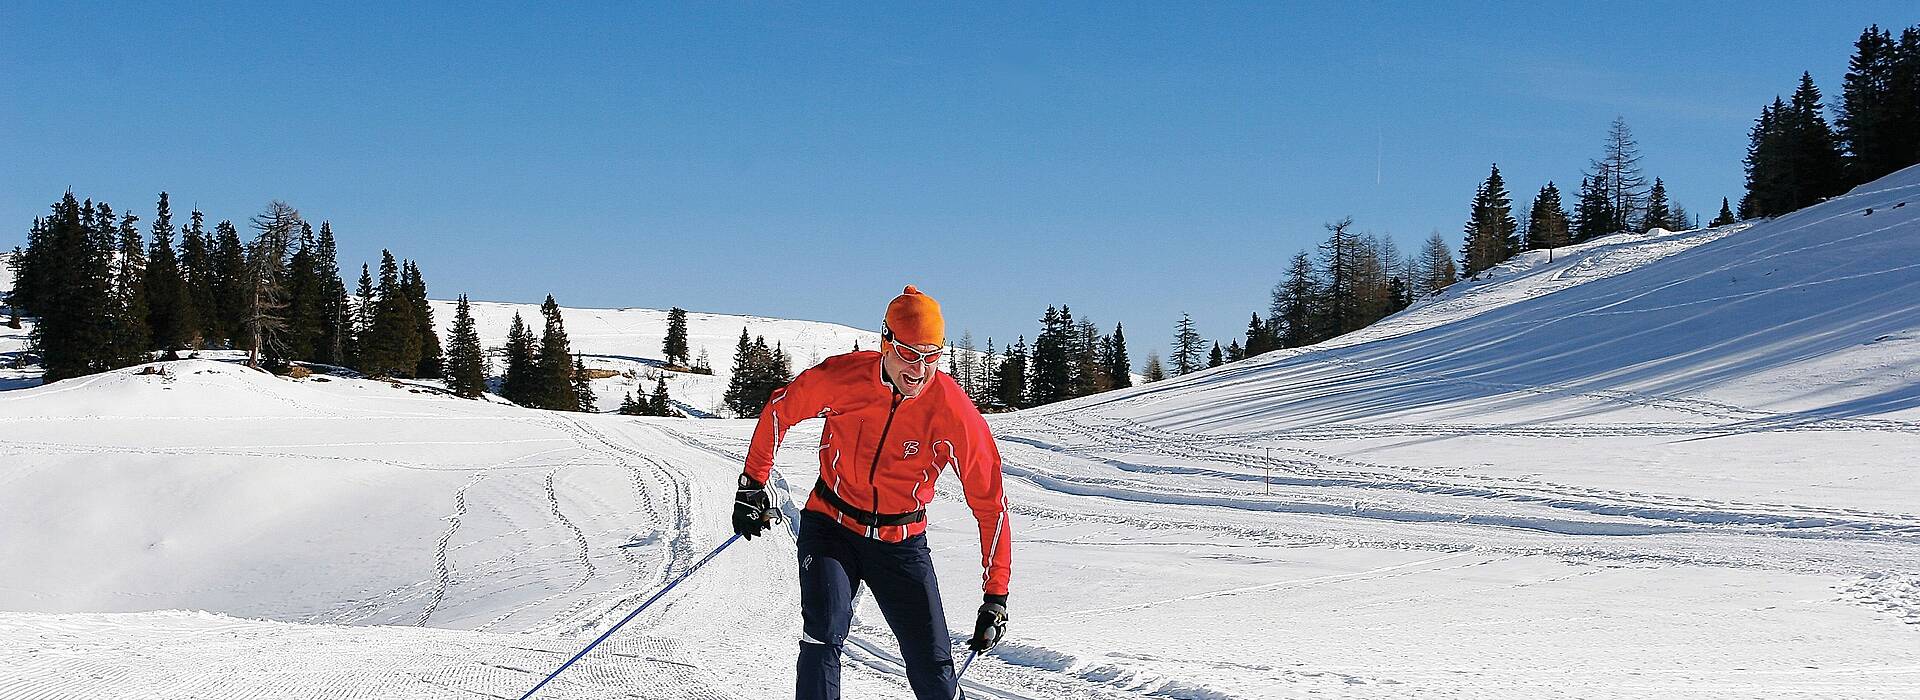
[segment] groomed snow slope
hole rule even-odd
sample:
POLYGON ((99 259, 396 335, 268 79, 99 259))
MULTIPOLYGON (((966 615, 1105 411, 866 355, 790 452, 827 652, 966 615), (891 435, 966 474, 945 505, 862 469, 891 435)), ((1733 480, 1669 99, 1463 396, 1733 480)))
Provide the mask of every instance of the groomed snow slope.
MULTIPOLYGON (((1591 697, 1920 697, 1920 482, 1909 463, 1920 450, 1914 339, 1920 325, 1920 203, 1920 167, 1789 217, 1715 230, 1614 238, 1521 260, 1353 336, 1122 392, 995 418, 1016 520, 1011 640, 968 672, 974 698, 1591 697)), ((0 533, 0 698, 131 697, 510 698, 726 536, 726 506, 751 424, 550 413, 465 401, 374 381, 277 379, 218 362, 181 362, 166 377, 123 371, 0 394, 0 533)), ((787 694, 798 624, 789 533, 730 549, 540 697, 767 698, 787 694)), ((929 519, 951 624, 963 630, 978 599, 977 535, 949 477, 929 519)), ((884 621, 863 599, 849 652, 847 697, 908 698, 884 621)), ((797 499, 812 480, 812 450, 786 449, 778 459, 783 489, 797 499)), ((790 440, 806 446, 819 428, 808 422, 790 440)))

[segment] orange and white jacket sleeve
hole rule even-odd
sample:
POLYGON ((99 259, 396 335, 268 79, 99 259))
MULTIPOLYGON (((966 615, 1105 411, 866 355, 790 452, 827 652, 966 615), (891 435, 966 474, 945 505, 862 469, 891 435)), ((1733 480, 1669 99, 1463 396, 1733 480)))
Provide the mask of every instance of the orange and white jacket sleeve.
POLYGON ((967 420, 965 445, 958 466, 966 501, 976 518, 981 538, 984 593, 1007 596, 1010 580, 1012 545, 1011 524, 1002 485, 1001 462, 997 447, 983 419, 975 415, 967 420))
POLYGON ((744 469, 746 475, 761 483, 767 483, 775 455, 788 430, 800 421, 815 417, 823 409, 824 401, 817 386, 821 381, 817 368, 804 371, 786 386, 773 392, 761 413, 750 443, 744 469))

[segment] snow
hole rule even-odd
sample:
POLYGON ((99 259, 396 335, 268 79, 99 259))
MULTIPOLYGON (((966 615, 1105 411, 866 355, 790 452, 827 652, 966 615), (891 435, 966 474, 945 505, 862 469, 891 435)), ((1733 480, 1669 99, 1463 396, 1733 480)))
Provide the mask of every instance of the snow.
MULTIPOLYGON (((1920 489, 1909 456, 1920 453, 1920 211, 1920 166, 1789 216, 1708 230, 1620 235, 1546 254, 1529 253, 1354 335, 1145 386, 989 419, 1002 446, 1016 543, 1009 642, 974 663, 966 678, 971 698, 1632 697, 1920 696, 1920 489)), ((167 363, 164 376, 127 370, 0 393, 0 675, 0 698, 151 697, 512 698, 725 539, 728 501, 752 423, 553 413, 454 398, 408 385, 337 377, 277 378, 214 360, 167 363)), ((732 545, 538 697, 769 698, 788 694, 799 621, 791 533, 732 545)), ((978 534, 951 477, 941 480, 929 528, 951 626, 963 635, 978 599, 978 534)), ((848 649, 847 697, 909 698, 890 632, 863 596, 848 649)), ((566 310, 569 333, 583 353, 653 359, 665 326, 662 312, 566 310)), ((852 334, 766 320, 799 361, 851 348, 852 334)), ((812 450, 784 449, 775 470, 789 510, 813 480, 812 450)), ((723 370, 739 325, 694 314, 693 331, 723 370)), ((498 344, 511 308, 488 304, 482 332, 498 344)), ((820 428, 810 421, 790 441, 808 445, 820 428)))
MULTIPOLYGON (((723 398, 730 377, 739 335, 744 327, 752 337, 764 337, 769 345, 779 344, 791 357, 796 372, 830 356, 853 350, 856 343, 867 349, 877 349, 880 334, 839 324, 688 311, 688 346, 694 359, 706 350, 713 376, 663 370, 668 311, 642 308, 588 309, 561 307, 561 315, 571 346, 589 368, 614 370, 623 376, 593 382, 600 411, 616 411, 623 398, 637 389, 651 393, 657 376, 667 376, 670 397, 682 407, 706 414, 725 415, 723 398)), ((500 355, 514 315, 519 314, 536 335, 541 332, 542 317, 539 304, 470 301, 470 307, 483 346, 489 349, 496 375, 505 362, 500 355)), ((455 301, 430 301, 443 340, 449 336, 455 313, 455 301)))

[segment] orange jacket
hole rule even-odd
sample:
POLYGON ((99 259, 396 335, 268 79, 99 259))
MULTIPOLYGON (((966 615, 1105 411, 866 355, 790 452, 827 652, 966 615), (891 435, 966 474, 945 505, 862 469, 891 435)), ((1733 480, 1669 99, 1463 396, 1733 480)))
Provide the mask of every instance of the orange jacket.
MULTIPOLYGON (((825 419, 819 450, 820 478, 846 505, 880 514, 908 513, 922 508, 934 498, 934 483, 942 471, 950 467, 958 470, 966 500, 977 520, 981 540, 985 593, 1006 595, 1010 578, 1011 536, 997 447, 986 424, 965 392, 948 376, 940 372, 917 397, 901 400, 883 379, 879 351, 858 351, 826 359, 771 395, 754 432, 745 463, 745 473, 761 483, 767 482, 774 457, 788 429, 800 421, 816 417, 825 419)), ((878 528, 871 532, 814 493, 805 508, 832 517, 851 530, 891 543, 925 532, 926 521, 878 528)))

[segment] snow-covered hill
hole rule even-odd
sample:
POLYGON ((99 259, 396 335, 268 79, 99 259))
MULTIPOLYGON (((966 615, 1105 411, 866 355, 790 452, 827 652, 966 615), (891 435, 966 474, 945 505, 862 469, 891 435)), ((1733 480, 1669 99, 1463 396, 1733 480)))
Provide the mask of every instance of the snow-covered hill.
MULTIPOLYGON (((722 400, 731 372, 738 338, 743 328, 753 337, 764 337, 769 345, 778 344, 791 356, 796 372, 830 356, 854 350, 855 346, 872 349, 878 346, 879 333, 823 322, 695 312, 688 312, 689 349, 696 358, 704 351, 714 372, 711 376, 661 370, 665 363, 662 349, 667 329, 667 311, 641 308, 587 309, 562 307, 561 314, 572 346, 589 367, 619 371, 623 376, 594 383, 602 411, 616 410, 624 396, 638 388, 650 392, 655 384, 649 377, 666 376, 671 397, 685 407, 706 414, 724 414, 722 400)), ((497 353, 504 344, 515 313, 538 335, 542 318, 539 305, 474 301, 470 306, 484 346, 494 352, 492 373, 500 373, 503 361, 497 353)), ((455 313, 455 301, 430 302, 443 339, 450 331, 455 313)))
MULTIPOLYGON (((1920 696, 1920 486, 1910 456, 1919 453, 1920 167, 1787 217, 1713 230, 1615 238, 1521 259, 1355 335, 1134 389, 994 418, 1016 520, 1011 639, 967 672, 973 698, 1590 697, 1920 696)), ((0 394, 0 698, 240 697, 421 698, 513 697, 718 542, 751 423, 550 413, 455 399, 394 384, 337 378, 279 379, 217 362, 178 362, 162 376, 131 369, 0 394)), ((798 621, 791 536, 781 533, 727 550, 539 697, 766 698, 788 693, 798 621)), ((961 630, 978 600, 977 535, 951 479, 943 480, 929 522, 951 622, 961 630)), ((885 623, 863 598, 849 649, 848 697, 909 698, 885 623)), ((657 347, 664 315, 600 323, 567 315, 576 346, 593 354, 596 333, 657 347)), ((798 500, 812 480, 813 450, 780 453, 781 488, 798 500)), ((716 367, 739 327, 702 330, 716 367)), ((789 441, 806 446, 819 428, 806 422, 789 441)))

